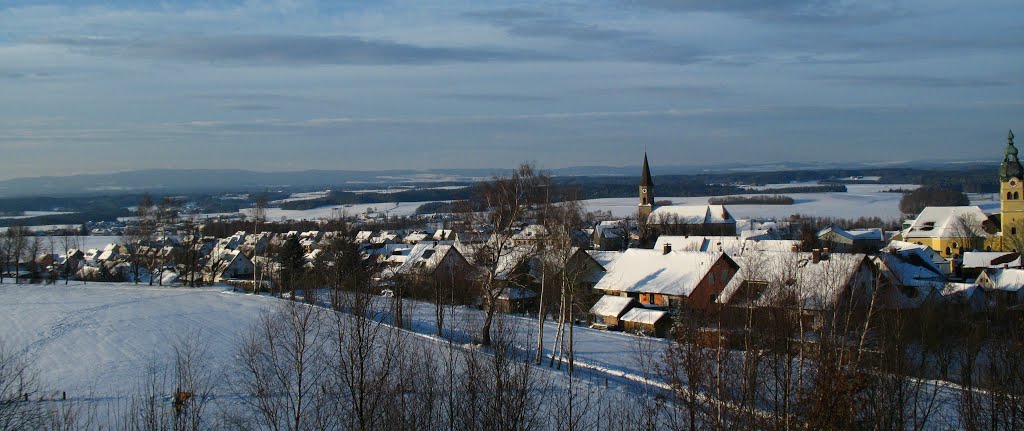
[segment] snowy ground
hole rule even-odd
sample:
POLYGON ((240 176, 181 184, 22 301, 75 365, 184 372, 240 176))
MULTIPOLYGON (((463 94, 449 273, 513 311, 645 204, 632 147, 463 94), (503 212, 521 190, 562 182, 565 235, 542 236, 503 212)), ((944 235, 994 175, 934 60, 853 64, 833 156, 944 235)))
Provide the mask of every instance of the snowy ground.
MULTIPOLYGON (((0 339, 10 348, 28 355, 40 371, 47 387, 66 392, 73 398, 116 399, 137 390, 150 365, 164 367, 170 356, 170 346, 177 337, 199 337, 207 349, 215 373, 226 373, 234 356, 239 334, 248 329, 261 313, 271 308, 280 299, 231 292, 221 288, 175 288, 117 283, 74 283, 70 285, 15 285, 8 283, 0 285, 0 339)), ((576 358, 581 367, 597 376, 606 376, 615 384, 641 379, 644 371, 637 360, 637 351, 642 341, 647 355, 660 355, 668 341, 620 333, 594 330, 577 326, 575 330, 576 358)), ((475 335, 482 314, 476 309, 457 307, 446 324, 446 332, 460 342, 469 342, 475 335)), ((409 301, 406 306, 413 331, 429 337, 435 329, 432 305, 409 301)), ((526 317, 504 316, 501 324, 519 334, 516 344, 531 350, 536 342, 536 320, 526 317)), ((556 327, 549 321, 545 329, 546 351, 550 352, 556 327)))
MULTIPOLYGON (((848 192, 804 193, 785 194, 795 200, 794 205, 726 205, 734 218, 769 218, 782 219, 794 214, 810 215, 824 217, 851 218, 876 216, 885 219, 899 219, 901 215, 898 207, 902 194, 898 193, 884 192, 889 189, 914 188, 919 186, 900 184, 847 184, 848 192)), ((616 198, 594 199, 585 201, 589 210, 611 211, 614 217, 628 217, 635 214, 637 206, 637 198, 616 198)), ((666 197, 656 196, 656 200, 670 200, 675 205, 705 205, 712 196, 690 197, 666 197)), ((991 194, 971 194, 970 198, 973 205, 979 205, 987 212, 994 203, 996 210, 999 204, 991 194)))
MULTIPOLYGON (((235 360, 238 336, 247 330, 263 312, 269 311, 280 299, 227 291, 222 288, 166 288, 105 283, 76 284, 70 285, 0 285, 0 338, 8 347, 27 355, 41 374, 44 384, 54 392, 66 391, 70 399, 85 400, 108 405, 123 402, 126 396, 138 392, 149 368, 168 369, 172 343, 181 337, 196 338, 205 349, 210 371, 226 380, 235 360)), ((658 363, 669 341, 616 332, 599 331, 577 326, 575 330, 575 346, 578 371, 596 388, 604 382, 617 393, 637 391, 651 369, 643 364, 658 363)), ((460 344, 474 338, 482 315, 478 310, 457 306, 447 317, 445 333, 460 344)), ((435 343, 433 306, 408 300, 405 306, 411 322, 410 328, 421 342, 435 343)), ((535 346, 536 320, 522 316, 499 316, 495 329, 505 327, 517 333, 516 344, 527 352, 535 346)), ((549 321, 545 328, 545 351, 550 352, 555 331, 554 325, 549 321)), ((214 394, 216 398, 231 402, 232 394, 214 394)), ((950 401, 944 400, 940 410, 948 414, 950 401)), ((390 299, 378 298, 378 306, 384 307, 390 299)), ((564 373, 556 372, 548 376, 564 378, 564 373)), ((941 398, 951 398, 944 389, 941 398)), ((663 383, 653 381, 653 385, 664 387, 663 383)))
POLYGON ((24 211, 22 215, 18 216, 0 216, 0 219, 23 219, 42 216, 53 215, 72 214, 72 212, 56 211, 24 211))
MULTIPOLYGON (((353 216, 359 214, 369 212, 385 212, 390 216, 409 216, 414 214, 416 209, 421 205, 432 201, 422 202, 395 202, 328 206, 305 210, 284 210, 280 208, 266 208, 266 216, 268 220, 288 219, 293 220, 310 220, 335 218, 341 215, 353 216)), ((247 215, 251 214, 252 209, 242 209, 241 212, 247 215)))
POLYGON ((73 398, 117 398, 136 390, 150 364, 162 365, 170 358, 170 344, 179 336, 199 336, 208 348, 212 365, 225 366, 233 356, 236 336, 275 300, 269 298, 226 292, 218 288, 202 289, 162 288, 124 284, 92 283, 85 285, 78 282, 72 285, 0 285, 0 337, 8 347, 27 355, 41 372, 45 386, 57 391, 65 391, 73 398))

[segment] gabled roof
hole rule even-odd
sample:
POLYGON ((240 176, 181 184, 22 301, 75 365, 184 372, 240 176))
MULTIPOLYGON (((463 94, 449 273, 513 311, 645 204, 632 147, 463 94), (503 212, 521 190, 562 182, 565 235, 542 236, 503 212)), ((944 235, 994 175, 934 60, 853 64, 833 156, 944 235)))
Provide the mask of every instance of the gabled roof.
POLYGON ((904 236, 909 241, 915 238, 943 238, 947 239, 963 237, 969 232, 964 232, 965 229, 969 230, 970 236, 986 237, 991 236, 981 227, 988 217, 978 206, 951 206, 949 207, 926 207, 915 220, 904 236), (959 220, 965 221, 968 225, 960 226, 959 220))
POLYGON ((882 241, 884 237, 883 231, 879 228, 845 230, 831 223, 827 226, 817 232, 817 237, 821 238, 826 235, 830 234, 838 235, 853 240, 867 240, 882 241))
POLYGON ((898 253, 883 253, 871 258, 885 278, 889 280, 892 285, 905 288, 882 293, 886 295, 886 306, 893 308, 918 308, 937 294, 946 286, 947 280, 944 274, 936 268, 932 267, 931 262, 919 254, 904 254, 898 253))
POLYGON ((746 281, 765 283, 764 290, 750 300, 756 305, 770 305, 782 300, 791 298, 802 302, 803 306, 808 309, 822 310, 834 305, 855 279, 860 270, 866 265, 867 256, 863 254, 839 253, 829 253, 824 255, 818 263, 813 263, 813 253, 795 252, 762 252, 746 254, 736 260, 740 269, 723 290, 717 299, 718 303, 730 303, 746 281))
POLYGON ((992 289, 1008 291, 1018 291, 1024 288, 1024 269, 1012 269, 988 269, 984 271, 984 276, 990 280, 992 289))
POLYGON ((628 249, 612 264, 606 268, 607 272, 593 288, 604 291, 611 291, 666 294, 681 296, 688 296, 704 278, 712 266, 721 259, 733 260, 723 253, 710 253, 679 251, 672 251, 666 254, 659 250, 637 249, 628 249))
POLYGON ((596 315, 603 316, 613 316, 617 318, 623 315, 630 308, 638 305, 634 299, 628 297, 604 295, 592 307, 589 312, 596 315))
POLYGON ((615 261, 620 257, 621 257, 624 252, 620 251, 611 251, 589 250, 585 251, 599 264, 606 269, 615 261))
POLYGON ((424 242, 416 245, 411 249, 403 264, 395 270, 395 274, 410 274, 415 272, 426 273, 432 273, 449 253, 460 253, 451 245, 436 245, 430 242, 424 242))
POLYGON ((693 206, 658 206, 648 217, 648 223, 693 224, 712 224, 735 223, 736 221, 728 211, 724 205, 697 205, 693 206))

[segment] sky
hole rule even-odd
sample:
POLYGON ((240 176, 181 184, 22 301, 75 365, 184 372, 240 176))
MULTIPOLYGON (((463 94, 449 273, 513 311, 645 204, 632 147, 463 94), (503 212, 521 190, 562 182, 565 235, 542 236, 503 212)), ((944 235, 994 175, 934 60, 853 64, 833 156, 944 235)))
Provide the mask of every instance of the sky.
POLYGON ((531 160, 543 168, 594 165, 639 165, 645 148, 656 165, 720 165, 730 163, 905 161, 935 159, 1000 161, 1009 128, 1024 129, 1024 3, 1019 0, 870 0, 731 0, 433 1, 324 1, 285 0, 157 2, 75 0, 63 2, 0 0, 0 178, 106 172, 153 168, 240 168, 249 170, 503 168, 531 160))

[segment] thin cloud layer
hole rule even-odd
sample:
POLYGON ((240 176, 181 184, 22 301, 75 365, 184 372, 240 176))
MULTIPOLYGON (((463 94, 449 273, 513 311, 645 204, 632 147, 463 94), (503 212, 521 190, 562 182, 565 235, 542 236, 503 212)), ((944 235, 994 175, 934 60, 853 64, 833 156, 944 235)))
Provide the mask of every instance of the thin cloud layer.
POLYGON ((6 2, 0 6, 0 119, 1 178, 52 173, 103 172, 116 169, 160 167, 278 169, 393 169, 512 166, 527 159, 548 167, 635 163, 637 151, 646 146, 660 164, 907 160, 917 158, 999 159, 1007 127, 1024 129, 1023 79, 1024 3, 1006 0, 966 3, 949 0, 775 0, 766 2, 673 0, 526 2, 379 1, 350 3, 295 0, 143 3, 98 1, 6 2))

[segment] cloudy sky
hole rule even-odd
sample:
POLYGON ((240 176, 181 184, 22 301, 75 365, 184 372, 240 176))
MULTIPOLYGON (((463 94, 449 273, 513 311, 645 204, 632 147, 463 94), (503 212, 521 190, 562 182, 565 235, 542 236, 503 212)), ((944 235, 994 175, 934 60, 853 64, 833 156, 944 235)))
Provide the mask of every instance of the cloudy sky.
POLYGON ((257 170, 509 167, 529 159, 544 167, 638 164, 644 146, 660 164, 711 164, 731 162, 911 160, 929 158, 1000 159, 1008 127, 1024 130, 1024 2, 941 0, 888 1, 590 0, 539 3, 516 1, 261 1, 139 2, 123 0, 55 2, 7 0, 0 3, 0 178, 152 168, 244 168, 257 170))

